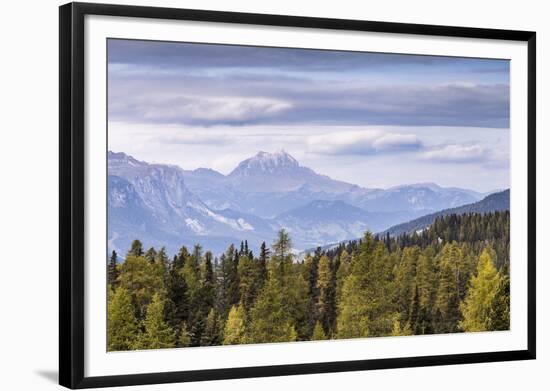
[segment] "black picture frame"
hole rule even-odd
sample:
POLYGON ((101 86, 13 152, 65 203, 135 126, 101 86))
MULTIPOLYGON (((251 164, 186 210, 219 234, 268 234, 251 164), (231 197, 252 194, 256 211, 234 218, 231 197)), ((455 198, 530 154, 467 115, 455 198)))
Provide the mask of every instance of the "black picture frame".
POLYGON ((536 119, 536 32, 366 21, 198 10, 82 3, 70 3, 59 7, 60 32, 59 37, 59 141, 60 145, 59 170, 59 384, 69 388, 83 388, 258 377, 442 365, 536 359, 536 260, 536 197, 535 139, 536 119), (146 373, 112 376, 86 377, 84 373, 84 328, 84 230, 85 226, 84 203, 85 164, 84 159, 84 19, 85 15, 101 15, 191 21, 201 21, 258 25, 392 33, 518 41, 528 42, 528 170, 526 174, 528 178, 528 258, 527 349, 523 350, 349 361, 183 371, 163 373, 146 373))

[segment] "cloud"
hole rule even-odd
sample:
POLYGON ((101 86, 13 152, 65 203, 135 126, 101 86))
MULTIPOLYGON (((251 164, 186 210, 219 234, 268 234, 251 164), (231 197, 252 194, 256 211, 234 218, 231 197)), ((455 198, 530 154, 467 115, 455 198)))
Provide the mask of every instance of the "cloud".
POLYGON ((459 126, 509 128, 509 61, 429 56, 241 46, 117 40, 109 40, 109 117, 114 120, 146 123, 198 125, 303 125, 336 124, 340 125, 459 126), (494 69, 503 69, 502 75, 494 77, 494 69))
POLYGON ((375 130, 368 130, 364 131, 360 131, 338 132, 309 137, 307 141, 308 151, 318 154, 335 155, 368 155, 380 153, 392 153, 416 151, 422 148, 422 143, 416 135, 410 134, 389 133, 375 130))
POLYGON ((108 39, 109 64, 134 64, 158 67, 163 69, 190 68, 210 69, 217 68, 278 68, 302 71, 305 66, 310 71, 335 71, 364 69, 385 67, 394 68, 403 66, 432 67, 451 67, 468 66, 477 70, 493 69, 497 66, 501 68, 508 68, 508 60, 480 59, 472 59, 456 57, 349 51, 304 49, 298 48, 279 48, 254 46, 151 41, 139 40, 108 39))
POLYGON ((122 119, 130 120, 134 122, 173 123, 186 123, 210 125, 220 123, 241 123, 276 115, 291 108, 291 104, 282 100, 258 97, 241 97, 237 96, 217 97, 191 96, 177 96, 163 97, 161 93, 156 96, 152 93, 148 96, 134 98, 130 97, 126 100, 115 101, 110 109, 110 115, 113 120, 122 119))
POLYGON ((420 156, 421 159, 433 162, 444 163, 474 163, 486 161, 490 161, 490 152, 483 146, 476 144, 470 144, 466 145, 462 144, 449 144, 435 147, 422 153, 420 156))

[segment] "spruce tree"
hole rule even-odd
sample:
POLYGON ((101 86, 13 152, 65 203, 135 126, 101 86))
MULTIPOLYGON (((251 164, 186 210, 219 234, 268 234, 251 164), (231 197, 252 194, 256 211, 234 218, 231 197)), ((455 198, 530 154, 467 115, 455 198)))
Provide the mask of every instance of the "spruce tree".
POLYGON ((319 321, 323 328, 325 335, 331 335, 335 324, 336 312, 336 305, 335 301, 336 297, 336 290, 334 285, 332 265, 329 258, 325 255, 320 257, 318 269, 317 289, 318 291, 317 312, 319 315, 319 321))
POLYGON ((216 346, 222 344, 223 340, 222 339, 223 330, 222 329, 222 322, 215 310, 212 307, 209 312, 206 320, 205 329, 201 336, 201 346, 216 346))
POLYGON ((108 283, 113 289, 117 287, 118 283, 117 280, 119 275, 118 266, 118 258, 117 254, 115 250, 113 250, 107 266, 107 279, 108 283))

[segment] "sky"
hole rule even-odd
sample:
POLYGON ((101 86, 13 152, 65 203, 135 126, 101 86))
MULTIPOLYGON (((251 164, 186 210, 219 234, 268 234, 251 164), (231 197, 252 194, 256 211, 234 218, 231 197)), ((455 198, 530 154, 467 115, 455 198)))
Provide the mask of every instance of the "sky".
POLYGON ((108 39, 108 144, 109 150, 126 152, 138 159, 151 162, 175 164, 187 170, 205 166, 227 174, 241 161, 261 151, 272 152, 283 149, 296 158, 300 163, 330 177, 370 188, 384 188, 410 183, 429 182, 484 191, 509 187, 509 62, 505 60, 321 50, 108 39))

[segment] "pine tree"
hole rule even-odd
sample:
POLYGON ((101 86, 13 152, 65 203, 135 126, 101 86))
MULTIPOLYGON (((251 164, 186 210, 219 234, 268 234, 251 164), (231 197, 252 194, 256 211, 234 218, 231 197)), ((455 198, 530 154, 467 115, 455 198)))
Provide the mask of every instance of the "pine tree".
POLYGON ((467 332, 476 331, 486 331, 490 329, 491 321, 491 316, 493 301, 498 291, 500 283, 500 276, 494 265, 490 249, 485 248, 479 258, 476 275, 471 278, 467 295, 465 299, 461 304, 460 309, 464 318, 460 323, 461 329, 467 332))
POLYGON ((246 332, 245 325, 245 314, 243 309, 239 306, 232 306, 229 312, 228 318, 225 325, 223 343, 224 345, 237 344, 242 344, 247 342, 246 332))
POLYGON ((157 292, 153 297, 151 303, 147 306, 146 317, 143 323, 144 331, 138 335, 137 344, 138 349, 158 349, 175 347, 176 337, 174 332, 170 326, 164 321, 164 301, 160 295, 157 292))
POLYGON ((114 292, 109 295, 107 331, 108 337, 108 351, 121 351, 134 349, 136 344, 136 338, 138 334, 138 323, 135 316, 135 312, 130 295, 126 289, 119 287, 114 292))
POLYGON ((111 287, 116 288, 118 284, 117 280, 119 275, 118 264, 118 258, 117 254, 115 250, 113 250, 107 266, 107 279, 108 283, 111 287))

